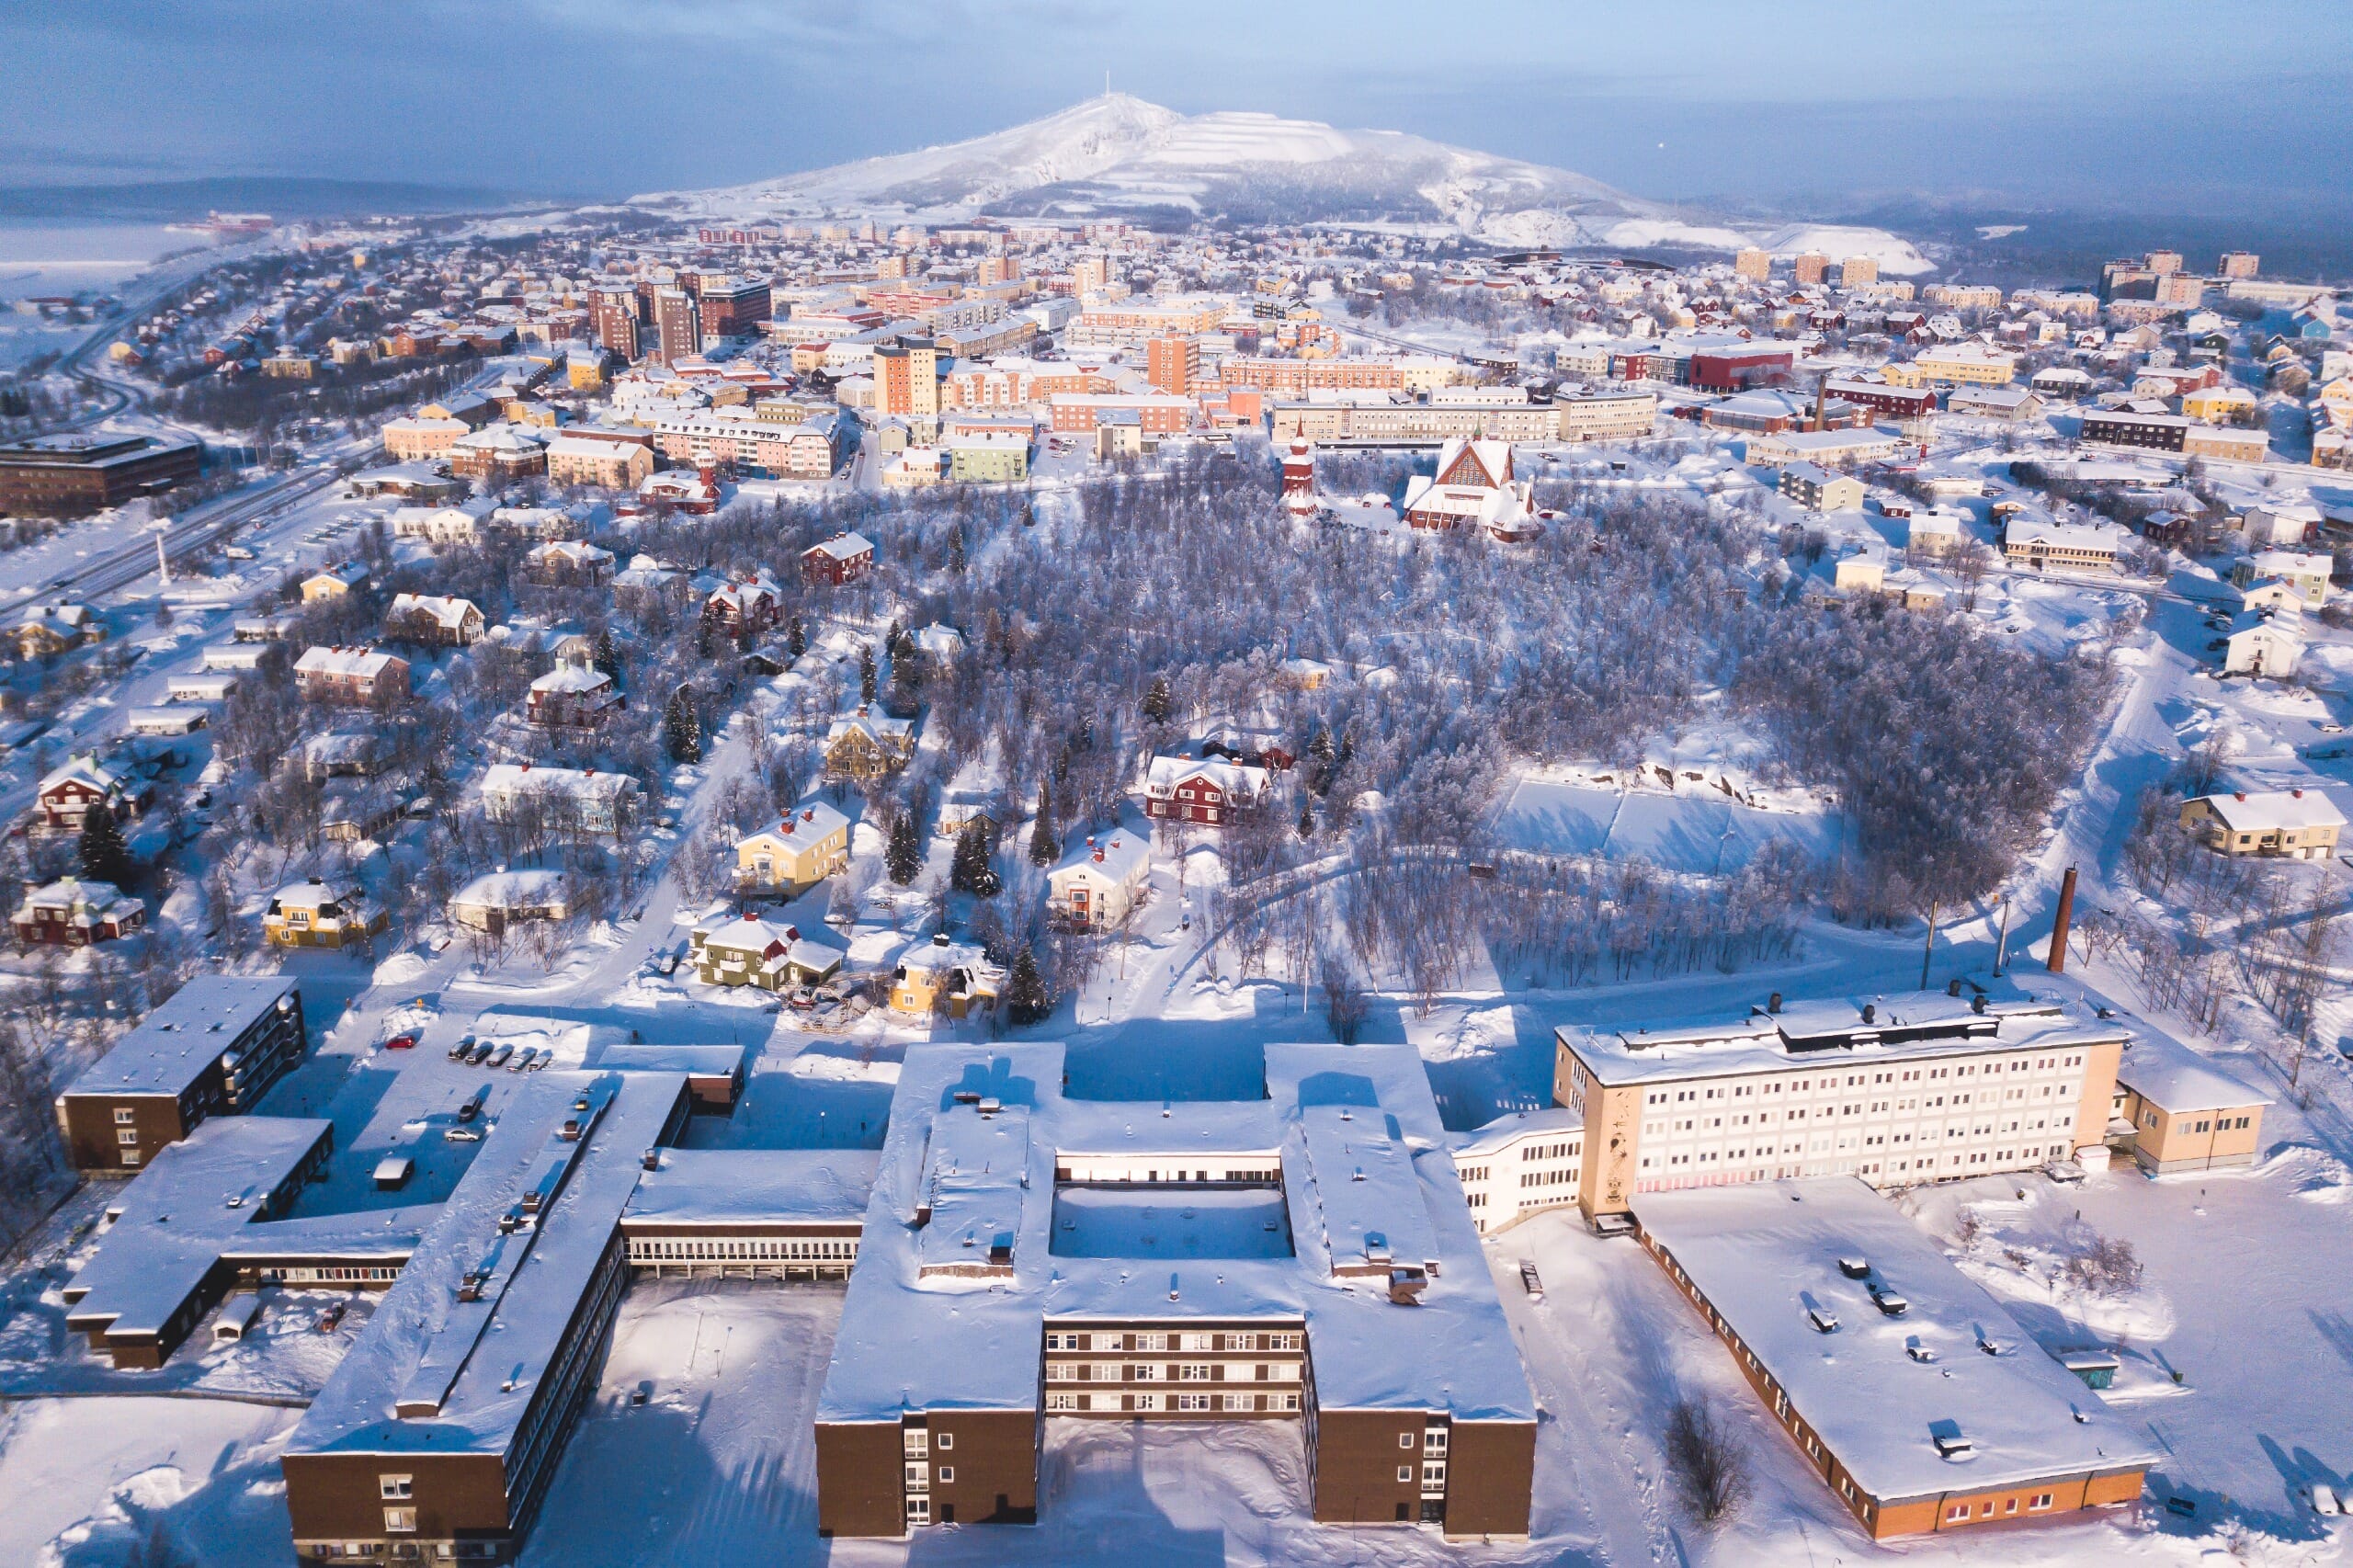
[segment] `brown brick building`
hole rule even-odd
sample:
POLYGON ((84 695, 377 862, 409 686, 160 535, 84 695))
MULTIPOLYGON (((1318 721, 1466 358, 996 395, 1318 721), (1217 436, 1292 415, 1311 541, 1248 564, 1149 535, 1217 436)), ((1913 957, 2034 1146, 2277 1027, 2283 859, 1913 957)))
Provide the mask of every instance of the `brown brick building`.
POLYGON ((65 517, 82 516, 142 496, 159 493, 197 475, 202 467, 203 444, 193 440, 170 441, 144 436, 65 435, 36 437, 0 445, 0 514, 65 517))
POLYGON ((1042 1421, 1061 1419, 1174 1422, 1298 1420, 1306 1427, 1311 1512, 1319 1522, 1437 1527, 1449 1536, 1527 1534, 1536 1426, 1533 1400, 1450 1165, 1415 1160, 1411 1147, 1444 1140, 1419 1061, 1406 1048, 1268 1046, 1263 1099, 1142 1106, 1064 1098, 1060 1045, 956 1045, 913 1053, 902 1074, 817 1424, 819 1530, 827 1535, 897 1536, 927 1525, 1034 1521, 1042 1421), (988 1289, 942 1292, 956 1280, 988 1289))
POLYGON ((307 1045, 300 993, 291 979, 200 977, 188 982, 58 1096, 55 1108, 69 1155, 77 1168, 102 1173, 136 1173, 165 1146, 186 1136, 210 1116, 250 1112, 272 1085, 303 1056, 307 1045))

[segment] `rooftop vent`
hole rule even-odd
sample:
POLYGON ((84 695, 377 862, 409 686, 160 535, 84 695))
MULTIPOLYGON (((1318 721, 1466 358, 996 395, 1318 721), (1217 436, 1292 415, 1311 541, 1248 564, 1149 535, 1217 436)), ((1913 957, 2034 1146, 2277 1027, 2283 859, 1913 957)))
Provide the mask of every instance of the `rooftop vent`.
POLYGON ((1868 1003, 1863 1006, 1861 1012, 1861 1020, 1866 1025, 1876 1025, 1876 1005, 1868 1003))
POLYGON ((1958 1423, 1949 1420, 1931 1423, 1930 1435, 1939 1455, 1949 1460, 1966 1460, 1973 1455, 1973 1444, 1963 1433, 1958 1423))
POLYGON ((1777 991, 1770 994, 1766 1009, 1768 1015, 1778 1015, 1781 1010, 1783 1003, 1783 994, 1777 991))
POLYGON ((1848 1278, 1860 1279, 1867 1278, 1870 1272, 1870 1267, 1867 1257, 1862 1254, 1841 1255, 1837 1261, 1841 1273, 1848 1278))

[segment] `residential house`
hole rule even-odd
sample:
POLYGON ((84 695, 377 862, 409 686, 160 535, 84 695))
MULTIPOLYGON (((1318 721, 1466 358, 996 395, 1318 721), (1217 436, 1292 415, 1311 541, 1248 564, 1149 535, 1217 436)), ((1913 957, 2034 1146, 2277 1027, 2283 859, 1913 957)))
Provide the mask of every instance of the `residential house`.
POLYGON ((533 725, 553 729, 597 729, 626 708, 626 701, 611 676, 593 667, 563 663, 554 669, 533 679, 528 691, 526 717, 533 725))
POLYGON ((367 582, 369 574, 365 565, 358 562, 347 562, 304 577, 300 586, 301 596, 304 603, 314 603, 343 597, 367 582))
POLYGON ((2114 572, 2119 551, 2129 535, 2120 526, 2109 523, 2065 523, 2013 517, 2004 529, 2003 549, 2009 565, 2040 571, 2051 568, 2079 572, 2114 572))
POLYGON ((2210 794, 2186 801, 2178 815, 2181 827, 2207 847, 2225 856, 2327 860, 2334 856, 2346 818, 2317 789, 2210 794))
POLYGON ((2305 648, 2302 614, 2291 608, 2245 609, 2234 617, 2225 642, 2223 673, 2278 679, 2292 676, 2305 648))
POLYGON ((738 892, 793 898, 848 864, 849 818, 826 802, 813 798, 773 827, 756 832, 736 842, 738 892))
POLYGON ((902 769, 913 756, 915 740, 914 721, 874 714, 863 704, 855 713, 837 718, 829 728, 824 746, 827 771, 839 776, 865 781, 902 769))
POLYGON ((1153 757, 1146 772, 1145 810, 1149 817, 1215 827, 1224 824, 1235 811, 1261 800, 1267 789, 1269 775, 1266 767, 1245 765, 1220 757, 1193 758, 1180 754, 1153 757))
POLYGON ((494 508, 494 503, 483 499, 437 506, 403 506, 392 512, 391 524, 396 538, 422 538, 434 544, 472 545, 482 542, 485 521, 494 508))
POLYGON ((144 927, 144 904, 109 883, 68 877, 44 887, 28 886, 25 900, 11 918, 19 945, 85 946, 123 937, 144 927))
POLYGON ((96 610, 87 605, 63 603, 28 608, 11 633, 20 657, 28 660, 58 655, 82 646, 103 641, 108 632, 104 622, 96 610))
POLYGON ((570 910, 569 895, 563 873, 548 868, 489 872, 470 881, 449 899, 449 917, 458 925, 500 936, 512 925, 534 921, 566 919, 570 910))
POLYGON ((524 557, 525 576, 540 585, 597 585, 612 579, 616 557, 613 552, 597 546, 577 541, 564 540, 538 544, 524 557))
POLYGON ((410 667, 404 659, 369 648, 319 645, 306 649, 293 665, 298 686, 305 699, 350 706, 373 706, 382 701, 404 699, 410 695, 410 667))
POLYGON ((735 638, 752 637, 779 624, 783 617, 784 602, 783 590, 763 571, 755 575, 733 579, 714 589, 705 600, 702 612, 704 623, 735 638))
POLYGON ((746 915, 713 927, 697 927, 690 935, 690 945, 698 977, 705 983, 730 986, 751 984, 774 993, 822 983, 838 973, 847 955, 840 949, 804 937, 795 925, 767 922, 746 915))
POLYGON ((130 814, 134 786, 126 772, 99 763, 94 753, 73 756, 43 778, 37 787, 37 801, 42 825, 52 830, 79 832, 90 809, 110 809, 119 818, 130 814))
POLYGON ((1100 929, 1118 926, 1142 902, 1148 891, 1150 864, 1148 841, 1143 835, 1119 830, 1088 836, 1082 845, 1073 847, 1048 872, 1050 916, 1071 927, 1100 929))
POLYGON ((875 557, 873 542, 856 533, 840 533, 804 551, 800 560, 804 584, 840 585, 861 579, 873 570, 875 557))
POLYGON ((404 593, 396 596, 385 614, 382 631, 387 641, 449 646, 469 646, 483 634, 486 619, 472 601, 462 597, 404 593))
POLYGON ((2330 556, 2267 549, 2234 562, 2230 581, 2244 588, 2269 577, 2287 583, 2298 592, 2306 609, 2316 612, 2327 604, 2333 563, 2330 556))
POLYGON ((282 947, 346 947, 364 944, 389 928, 389 913, 373 903, 355 882, 333 883, 316 877, 284 887, 272 895, 263 918, 266 941, 282 947))
POLYGON ((573 828, 598 835, 619 835, 633 820, 639 790, 633 778, 615 772, 524 764, 494 764, 484 770, 483 789, 483 813, 491 822, 510 824, 530 820, 559 828, 573 828))
POLYGON ((894 971, 889 1003, 892 1011, 925 1018, 941 1012, 955 1019, 995 1006, 1005 974, 978 946, 952 943, 945 932, 935 934, 930 942, 908 948, 894 971))

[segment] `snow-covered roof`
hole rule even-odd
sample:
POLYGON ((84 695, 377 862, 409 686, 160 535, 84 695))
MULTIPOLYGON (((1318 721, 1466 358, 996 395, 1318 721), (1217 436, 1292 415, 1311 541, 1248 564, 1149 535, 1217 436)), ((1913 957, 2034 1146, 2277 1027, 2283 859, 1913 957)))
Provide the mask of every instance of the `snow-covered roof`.
POLYGON ((611 676, 595 667, 572 665, 562 665, 530 682, 530 691, 545 694, 585 694, 612 688, 614 683, 611 676))
POLYGON ((643 1173, 623 1213, 622 1223, 654 1226, 739 1225, 756 1221, 858 1227, 866 1217, 880 1156, 876 1152, 858 1149, 696 1150, 671 1148, 661 1151, 658 1169, 643 1173))
POLYGON ((1050 881, 1058 881, 1074 873, 1083 872, 1120 882, 1134 881, 1148 869, 1150 847, 1145 836, 1120 829, 1087 836, 1070 847, 1049 871, 1050 881))
POLYGON ((295 662, 294 668, 299 673, 327 675, 373 680, 392 666, 405 663, 393 655, 371 648, 316 645, 307 649, 295 662))
POLYGON ((1644 1195, 1636 1211, 1643 1232, 1670 1256, 1851 1477, 1881 1505, 2084 1475, 2129 1473, 2154 1462, 2157 1455, 2075 1376, 2038 1346, 1995 1299, 1964 1275, 1895 1207, 1852 1176, 1644 1195), (1901 1316, 1884 1315, 1866 1292, 1872 1281, 1884 1280, 1910 1304, 1901 1316), (1839 1260, 1859 1256, 1869 1264, 1870 1278, 1848 1278, 1839 1260), (1809 1317, 1809 1305, 1836 1318, 1836 1331, 1823 1334, 1809 1317), (1969 1445, 1957 1458, 1944 1458, 1938 1437, 1969 1445))
POLYGON ((791 815, 779 820, 778 827, 760 829, 737 841, 737 848, 764 841, 772 842, 789 850, 805 848, 847 828, 850 819, 825 801, 814 798, 804 801, 791 815))
POLYGON ((2276 1103, 2271 1097, 2227 1074, 2177 1041, 2152 1031, 2136 1038, 2119 1064, 2117 1082, 2169 1114, 2267 1106, 2276 1103))
POLYGON ((289 1453, 506 1453, 535 1402, 584 1297, 602 1273, 617 1223, 639 1184, 642 1152, 660 1143, 686 1094, 686 1077, 675 1073, 589 1073, 556 1071, 529 1081, 511 1098, 458 1186, 350 1351, 313 1402, 288 1444, 289 1453), (530 1221, 503 1233, 499 1223, 533 1189, 554 1194, 530 1221), (461 1300, 459 1288, 471 1277, 477 1282, 476 1300, 461 1300), (567 1120, 581 1129, 576 1139, 562 1135, 567 1120))
POLYGON ((636 781, 627 774, 527 764, 494 764, 483 771, 483 787, 485 797, 513 796, 535 790, 581 796, 614 796, 636 790, 636 781))
MULTIPOLYGON (((1250 1322, 1304 1326, 1322 1407, 1450 1412, 1456 1420, 1533 1422, 1536 1407, 1452 1166, 1425 1070, 1409 1046, 1267 1046, 1264 1099, 1135 1103, 1069 1099, 1063 1095, 1063 1047, 1054 1042, 1006 1045, 959 1042, 910 1048, 894 1094, 888 1132, 818 1415, 820 1422, 897 1421, 904 1411, 1039 1408, 1040 1335, 1048 1324, 1250 1322), (1084 1256, 1056 1249, 1057 1166, 1087 1156, 1165 1173, 1278 1170, 1291 1250, 1202 1259, 1097 1215, 1084 1256), (1415 1268, 1436 1262, 1413 1305, 1392 1300, 1389 1270, 1369 1252, 1415 1268)), ((1086 1189, 1110 1202, 1130 1190, 1165 1205, 1167 1187, 1116 1184, 1086 1189)))
POLYGON ((211 1118, 164 1149, 106 1207, 111 1225, 99 1235, 97 1253, 66 1284, 69 1323, 127 1335, 159 1335, 199 1294, 223 1257, 240 1256, 378 1257, 396 1266, 409 1256, 431 1210, 407 1208, 302 1219, 279 1218, 270 1199, 332 1135, 332 1122, 317 1119, 233 1116, 211 1118))
POLYGON ((290 1009, 300 999, 292 978, 200 976, 188 982, 81 1075, 64 1092, 73 1095, 152 1095, 176 1096, 185 1092, 250 1026, 283 1004, 290 1009))
POLYGON ((554 869, 527 869, 486 873, 473 879, 451 897, 451 904, 494 909, 538 908, 563 901, 564 894, 564 874, 554 869))
POLYGON ((1179 755, 1153 756, 1149 765, 1146 782, 1149 792, 1163 797, 1183 783, 1194 779, 1205 779, 1229 797, 1255 795, 1264 790, 1269 778, 1266 767, 1241 764, 1221 757, 1197 758, 1179 755))
POLYGON ((2340 810, 2320 790, 2297 790, 2211 794, 2198 798, 2230 831, 2251 833, 2305 830, 2317 827, 2343 827, 2347 821, 2340 810))
POLYGON ((1582 1131, 1585 1113, 1563 1107, 1551 1107, 1537 1109, 1508 1112, 1471 1131, 1454 1133, 1453 1152, 1457 1160, 1492 1155, 1526 1138, 1582 1131))
POLYGON ((851 532, 836 535, 813 546, 803 554, 821 553, 840 561, 848 561, 861 555, 872 553, 874 547, 872 542, 860 534, 851 532))
POLYGON ((2122 1040, 2130 1035, 2120 1025, 2083 1016, 2079 1004, 2035 996, 1998 981, 1979 1012, 1973 1001, 1935 991, 1790 1001, 1775 1013, 1756 1006, 1744 1017, 1661 1020, 1654 1025, 1621 1028, 1562 1027, 1556 1036, 1598 1080, 1608 1084, 1744 1075, 1817 1066, 1837 1070, 1861 1062, 1911 1061, 1941 1055, 2056 1049, 2122 1040))

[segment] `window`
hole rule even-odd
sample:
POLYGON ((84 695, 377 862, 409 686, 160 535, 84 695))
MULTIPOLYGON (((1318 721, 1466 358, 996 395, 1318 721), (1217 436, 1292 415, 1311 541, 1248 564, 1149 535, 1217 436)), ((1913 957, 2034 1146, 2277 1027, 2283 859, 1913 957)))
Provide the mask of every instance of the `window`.
POLYGON ((384 1516, 384 1527, 387 1534, 404 1534, 414 1533, 416 1529, 416 1509, 413 1507, 388 1507, 383 1510, 384 1516))
POLYGON ((2037 1511, 2050 1508, 2053 1501, 2053 1494, 2044 1493, 2035 1495, 2029 1504, 2029 1511, 2037 1511))
POLYGON ((1946 1517, 1948 1522, 1965 1522, 1970 1515, 1969 1506, 1965 1503, 1952 1505, 1949 1509, 1946 1517))
POLYGON ((1415 1435, 1409 1432, 1399 1434, 1399 1445, 1401 1449, 1413 1449, 1415 1445, 1415 1435))
POLYGON ((135 1112, 131 1108, 119 1107, 113 1110, 113 1122, 119 1127, 131 1125, 134 1121, 135 1112))
POLYGON ((943 1451, 953 1449, 953 1433, 944 1431, 937 1436, 936 1445, 938 1449, 943 1451))
POLYGON ((926 1428, 912 1427, 904 1430, 903 1448, 907 1456, 921 1456, 928 1453, 928 1436, 926 1428))
POLYGON ((943 1484, 953 1483, 955 1477, 954 1466, 942 1465, 938 1471, 938 1479, 943 1484))
POLYGON ((139 1137, 136 1130, 125 1127, 118 1130, 118 1140, 119 1144, 127 1146, 136 1144, 139 1137))
POLYGON ((408 1474, 380 1474, 380 1495, 382 1499, 392 1501, 404 1501, 413 1497, 413 1477, 408 1474))
POLYGON ((1400 1484, 1410 1483, 1415 1479, 1413 1466, 1400 1466, 1397 1471, 1397 1480, 1400 1484))

